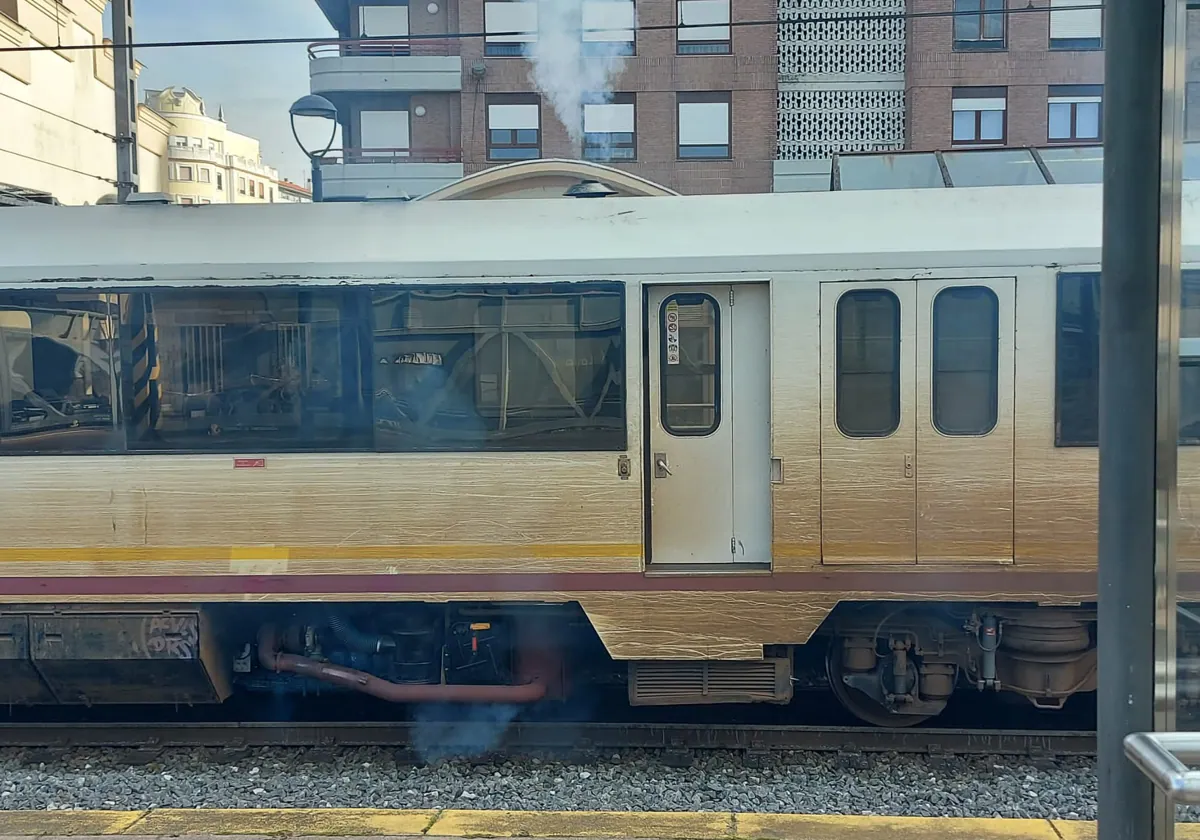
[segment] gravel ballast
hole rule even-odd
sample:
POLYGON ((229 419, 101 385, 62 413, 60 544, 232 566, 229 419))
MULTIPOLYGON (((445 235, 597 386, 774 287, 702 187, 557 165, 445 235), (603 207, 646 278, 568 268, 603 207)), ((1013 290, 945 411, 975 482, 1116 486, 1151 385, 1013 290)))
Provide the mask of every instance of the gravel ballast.
MULTIPOLYGON (((411 765, 397 751, 377 748, 323 750, 266 748, 230 753, 208 749, 172 749, 135 761, 122 751, 81 749, 43 756, 16 749, 0 750, 0 810, 305 807, 360 807, 412 809, 605 810, 779 812, 818 814, 1095 819, 1096 783, 1094 760, 1075 757, 1037 766, 1015 757, 938 757, 881 753, 850 759, 827 753, 778 753, 746 760, 741 753, 699 752, 690 767, 675 767, 660 754, 630 751, 575 763, 531 756, 481 763, 457 759, 411 765)), ((1199 813, 1184 818, 1200 822, 1199 813)))

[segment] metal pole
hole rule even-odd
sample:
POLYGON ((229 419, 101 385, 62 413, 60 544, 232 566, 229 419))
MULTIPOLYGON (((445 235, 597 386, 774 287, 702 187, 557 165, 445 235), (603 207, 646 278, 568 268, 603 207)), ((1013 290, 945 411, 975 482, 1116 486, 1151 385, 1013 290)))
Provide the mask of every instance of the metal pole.
POLYGON ((1165 288, 1169 331, 1172 272, 1178 309, 1178 247, 1169 245, 1172 230, 1178 243, 1178 210, 1173 213, 1165 184, 1177 175, 1168 137, 1175 131, 1171 93, 1175 81, 1165 57, 1177 58, 1175 49, 1164 50, 1164 35, 1171 36, 1180 0, 1105 0, 1105 124, 1099 421, 1100 450, 1099 533, 1098 840, 1143 840, 1170 837, 1174 816, 1153 793, 1150 783, 1123 754, 1123 739, 1129 734, 1162 728, 1168 719, 1156 711, 1156 656, 1174 658, 1172 632, 1170 651, 1164 651, 1163 623, 1173 621, 1174 603, 1164 595, 1164 561, 1171 555, 1162 522, 1170 516, 1164 493, 1173 499, 1176 428, 1170 427, 1171 403, 1159 404, 1160 390, 1177 376, 1161 353, 1159 297, 1165 288))
POLYGON ((138 192, 139 187, 137 130, 138 126, 137 113, 138 100, 136 86, 135 62, 132 46, 134 42, 133 0, 113 0, 113 32, 116 154, 117 158, 117 203, 125 203, 131 194, 138 192))
POLYGON ((314 203, 323 201, 323 189, 321 167, 321 158, 312 155, 310 158, 311 163, 312 199, 314 203))

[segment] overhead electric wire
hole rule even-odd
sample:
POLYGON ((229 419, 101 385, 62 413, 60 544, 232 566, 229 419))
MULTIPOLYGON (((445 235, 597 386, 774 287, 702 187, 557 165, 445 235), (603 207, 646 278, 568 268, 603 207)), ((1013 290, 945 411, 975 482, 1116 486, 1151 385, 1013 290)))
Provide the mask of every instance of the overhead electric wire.
POLYGON ((65 116, 43 108, 19 98, 0 91, 0 96, 4 97, 47 115, 51 116, 88 130, 114 141, 116 140, 116 136, 96 128, 77 121, 65 116))
MULTIPOLYGON (((1082 4, 1069 6, 1011 8, 987 12, 963 12, 951 10, 920 12, 899 12, 843 13, 790 19, 783 17, 767 20, 732 21, 725 23, 636 25, 632 27, 599 27, 580 29, 581 33, 621 31, 649 32, 724 27, 737 28, 759 26, 798 25, 911 20, 950 17, 971 17, 1076 11, 1103 11, 1103 5, 1082 4)), ((536 35, 536 31, 482 31, 398 36, 394 38, 365 39, 312 37, 215 39, 186 41, 162 41, 117 45, 110 43, 78 45, 2 47, 0 53, 111 49, 115 50, 187 47, 259 46, 320 43, 351 45, 373 40, 403 40, 412 42, 469 39, 501 36, 508 37, 536 35)))
POLYGON ((80 170, 61 164, 28 155, 8 149, 0 147, 0 154, 7 154, 26 159, 41 164, 65 170, 73 173, 103 181, 114 186, 117 186, 117 181, 109 178, 80 170))

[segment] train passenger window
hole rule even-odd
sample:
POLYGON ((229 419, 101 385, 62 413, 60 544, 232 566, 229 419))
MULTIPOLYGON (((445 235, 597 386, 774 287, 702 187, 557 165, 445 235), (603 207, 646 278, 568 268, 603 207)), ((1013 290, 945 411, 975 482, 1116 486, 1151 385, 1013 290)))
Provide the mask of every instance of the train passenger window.
POLYGON ((841 432, 849 437, 884 437, 896 431, 900 422, 900 306, 898 298, 891 291, 874 289, 847 292, 839 299, 837 307, 836 392, 836 421, 841 432))
POLYGON ((661 305, 660 328, 661 423, 666 432, 676 436, 702 436, 712 434, 720 425, 720 372, 719 309, 715 300, 706 294, 676 294, 668 297, 661 305))
POLYGON ((119 351, 117 335, 119 316, 117 295, 92 292, 8 292, 0 292, 0 452, 18 454, 49 453, 103 453, 124 451, 120 400, 119 351))
POLYGON ((216 289, 160 290, 121 296, 129 449, 147 451, 256 451, 354 449, 370 446, 370 350, 365 295, 350 290, 284 288, 249 290, 216 289))
POLYGON ((397 288, 373 290, 374 392, 375 446, 382 451, 421 451, 500 450, 505 451, 622 450, 626 448, 624 373, 624 294, 620 284, 582 283, 561 285, 397 288))
MULTIPOLYGON (((1098 444, 1100 277, 1097 273, 1062 274, 1058 278, 1056 386, 1056 446, 1094 446, 1098 444)), ((1200 444, 1200 367, 1187 360, 1180 360, 1180 444, 1200 444)), ((1186 270, 1182 272, 1182 290, 1180 331, 1181 339, 1200 338, 1200 271, 1186 270)))
POLYGON ((932 418, 935 427, 941 434, 957 436, 986 435, 997 422, 998 393, 999 304, 995 293, 986 286, 947 288, 938 293, 933 301, 932 418))

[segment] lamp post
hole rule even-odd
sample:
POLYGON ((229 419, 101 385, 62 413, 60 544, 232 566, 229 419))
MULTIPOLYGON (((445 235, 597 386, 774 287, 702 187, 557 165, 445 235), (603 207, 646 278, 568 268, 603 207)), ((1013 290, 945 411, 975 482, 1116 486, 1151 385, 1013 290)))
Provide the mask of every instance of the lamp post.
POLYGON ((292 104, 289 110, 293 135, 299 147, 311 161, 312 202, 321 202, 323 198, 320 164, 325 154, 330 150, 335 140, 337 128, 337 110, 333 103, 324 97, 312 93, 301 97, 292 104), (329 140, 320 152, 311 152, 300 139, 296 126, 296 117, 328 120, 330 124, 329 140))

